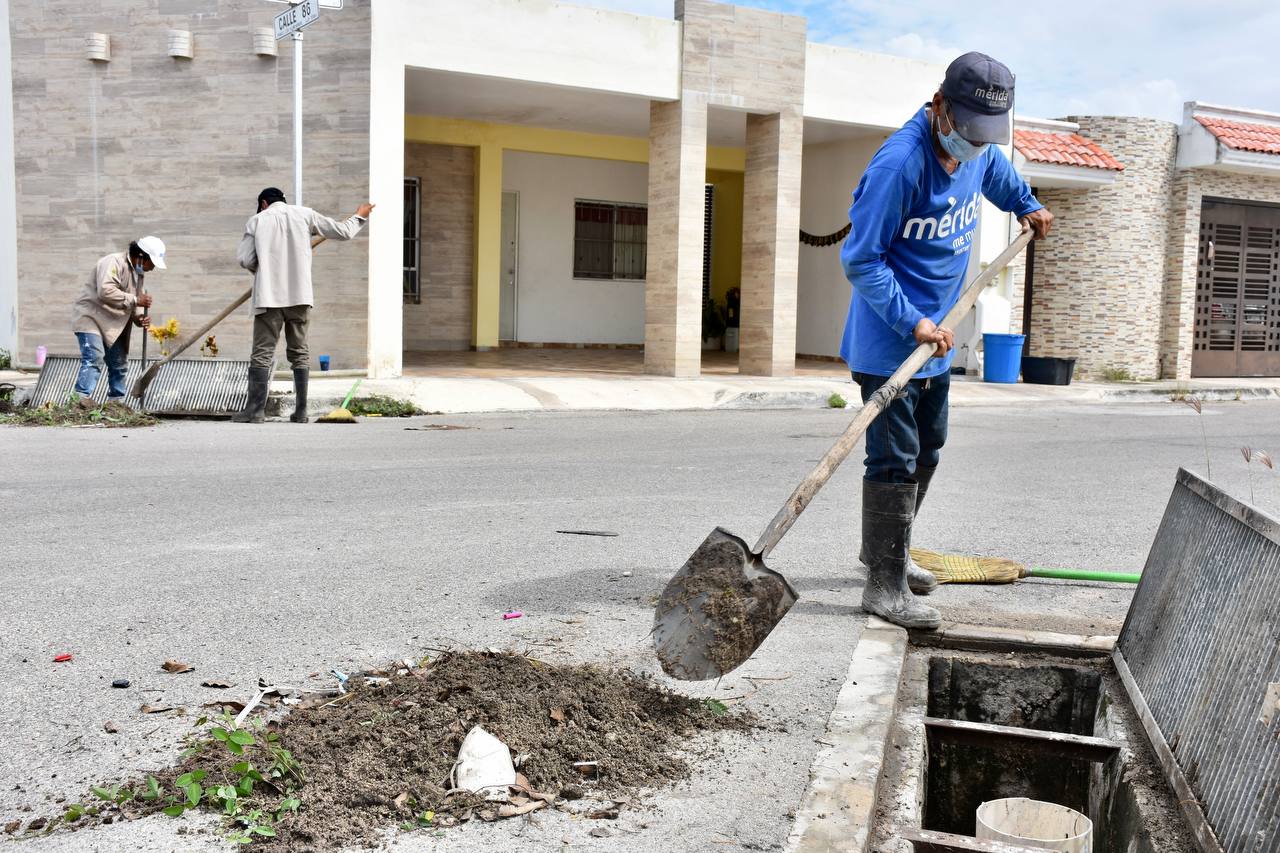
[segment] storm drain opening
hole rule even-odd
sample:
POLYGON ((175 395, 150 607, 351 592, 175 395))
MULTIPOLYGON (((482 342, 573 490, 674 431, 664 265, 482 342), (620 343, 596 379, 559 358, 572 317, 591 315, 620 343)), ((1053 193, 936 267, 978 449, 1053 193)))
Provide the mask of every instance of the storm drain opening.
POLYGON ((1094 736, 1102 689, 1102 675, 1078 666, 1007 666, 946 657, 929 658, 928 716, 924 719, 927 758, 923 828, 971 836, 975 834, 976 810, 986 801, 1011 797, 1022 797, 1064 805, 1091 818, 1097 835, 1104 836, 1119 773, 1122 744, 1094 736))
POLYGON ((1196 849, 1187 829, 1108 658, 1074 659, 1021 651, 1012 654, 912 647, 905 662, 891 749, 879 791, 880 818, 869 850, 926 853, 988 849, 975 839, 977 809, 986 801, 1021 797, 1061 805, 1079 812, 1093 821, 1093 853, 1193 853, 1196 849))

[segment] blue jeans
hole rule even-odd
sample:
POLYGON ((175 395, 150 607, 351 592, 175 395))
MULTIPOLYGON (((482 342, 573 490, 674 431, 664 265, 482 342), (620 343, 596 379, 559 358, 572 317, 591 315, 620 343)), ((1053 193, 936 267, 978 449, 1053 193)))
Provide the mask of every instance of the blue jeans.
MULTIPOLYGON (((913 481, 917 467, 936 468, 940 459, 940 450, 946 442, 950 375, 946 373, 929 379, 913 379, 868 428, 865 439, 867 480, 886 483, 905 483, 913 481)), ((853 379, 859 384, 864 405, 889 378, 854 372, 853 379)))
POLYGON ((90 396, 94 393, 100 378, 104 361, 108 372, 109 386, 108 399, 115 399, 124 397, 126 390, 127 359, 129 336, 122 334, 111 347, 104 352, 103 340, 100 334, 77 332, 76 336, 79 343, 81 358, 81 364, 77 380, 74 387, 75 392, 82 396, 90 396))

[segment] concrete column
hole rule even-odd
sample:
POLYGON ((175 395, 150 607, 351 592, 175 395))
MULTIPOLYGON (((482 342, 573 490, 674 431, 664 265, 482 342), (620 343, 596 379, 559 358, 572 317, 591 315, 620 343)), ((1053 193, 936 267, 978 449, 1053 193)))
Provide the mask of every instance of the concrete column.
POLYGON ((484 143, 477 148, 475 179, 475 284, 473 345, 479 351, 495 348, 499 345, 500 299, 501 287, 501 230, 503 149, 498 144, 484 143))
POLYGON ((789 107, 780 113, 747 116, 744 191, 743 253, 741 288, 742 308, 739 371, 744 374, 783 376, 794 375, 796 344, 796 317, 803 120, 799 107, 789 107))
POLYGON ((703 236, 705 195, 707 109, 705 99, 688 92, 681 102, 651 102, 650 121, 647 263, 645 294, 645 372, 677 377, 694 377, 700 374, 703 236))
POLYGON ((368 278, 368 374, 370 378, 393 378, 401 375, 403 358, 403 231, 404 125, 404 65, 397 46, 398 32, 395 17, 384 13, 384 7, 374 3, 371 16, 370 91, 370 126, 380 130, 369 135, 369 200, 377 205, 368 225, 369 241, 368 278))
POLYGON ((14 152, 9 11, 8 0, 0 0, 0 349, 7 350, 16 363, 18 359, 18 294, 17 277, 16 182, 14 152))

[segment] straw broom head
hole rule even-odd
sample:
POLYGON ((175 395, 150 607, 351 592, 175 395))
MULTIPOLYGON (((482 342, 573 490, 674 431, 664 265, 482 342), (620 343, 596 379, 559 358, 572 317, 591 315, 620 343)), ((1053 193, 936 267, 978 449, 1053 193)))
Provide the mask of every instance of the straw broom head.
POLYGON ((931 551, 912 548, 910 552, 911 559, 919 566, 933 573, 940 583, 1011 583, 1026 575, 1025 567, 1014 561, 997 557, 976 557, 960 555, 946 555, 931 551))

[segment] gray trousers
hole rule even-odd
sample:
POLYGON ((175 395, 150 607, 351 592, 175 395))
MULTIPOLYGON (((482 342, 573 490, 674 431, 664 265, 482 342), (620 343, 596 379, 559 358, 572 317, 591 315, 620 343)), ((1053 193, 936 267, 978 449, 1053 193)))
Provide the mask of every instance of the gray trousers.
POLYGON ((307 337, 311 307, 306 305, 278 308, 267 308, 254 317, 253 338, 251 358, 251 366, 265 369, 270 368, 282 329, 286 338, 286 351, 288 359, 294 369, 304 369, 309 367, 309 351, 307 337))

